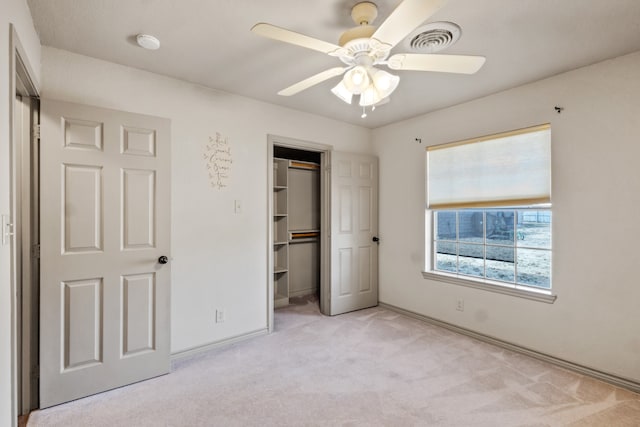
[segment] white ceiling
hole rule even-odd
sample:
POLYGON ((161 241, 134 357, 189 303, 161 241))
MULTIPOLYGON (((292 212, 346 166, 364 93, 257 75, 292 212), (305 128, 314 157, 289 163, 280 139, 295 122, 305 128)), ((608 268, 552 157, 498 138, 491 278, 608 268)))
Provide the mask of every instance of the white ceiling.
MULTIPOLYGON (((291 97, 277 96, 279 90, 319 72, 343 64, 337 59, 314 51, 259 37, 249 31, 256 22, 266 22, 334 43, 343 31, 354 25, 350 17, 350 10, 357 0, 27 0, 42 44, 200 84, 212 88, 372 128, 415 116, 640 49, 640 0, 452 0, 425 22, 450 21, 462 26, 462 36, 457 43, 441 53, 480 55, 488 58, 484 66, 475 76, 409 71, 398 71, 401 81, 390 102, 362 119, 357 105, 347 105, 330 93, 338 78, 330 80, 291 97), (162 46, 158 51, 146 51, 136 46, 135 35, 139 33, 153 34, 160 39, 162 46)), ((378 25, 384 20, 401 1, 397 0, 373 0, 379 7, 378 25)), ((401 42, 391 53, 405 52, 401 42)))

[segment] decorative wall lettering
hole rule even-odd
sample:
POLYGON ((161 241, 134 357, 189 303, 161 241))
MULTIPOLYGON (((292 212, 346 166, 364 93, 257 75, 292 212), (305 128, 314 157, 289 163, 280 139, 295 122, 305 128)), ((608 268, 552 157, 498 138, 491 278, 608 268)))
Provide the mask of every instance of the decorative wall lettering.
POLYGON ((205 150, 204 157, 211 186, 216 189, 220 190, 228 186, 231 174, 231 166, 233 162, 232 158, 231 149, 228 138, 217 132, 215 137, 210 136, 205 150))

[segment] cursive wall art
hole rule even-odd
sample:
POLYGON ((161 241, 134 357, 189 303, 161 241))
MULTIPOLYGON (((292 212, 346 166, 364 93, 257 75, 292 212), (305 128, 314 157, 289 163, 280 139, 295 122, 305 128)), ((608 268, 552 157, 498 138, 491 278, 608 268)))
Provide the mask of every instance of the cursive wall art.
POLYGON ((223 136, 217 132, 215 137, 210 136, 209 141, 206 145, 204 157, 211 186, 216 189, 220 190, 228 186, 231 175, 231 167, 233 163, 230 144, 228 138, 223 136))

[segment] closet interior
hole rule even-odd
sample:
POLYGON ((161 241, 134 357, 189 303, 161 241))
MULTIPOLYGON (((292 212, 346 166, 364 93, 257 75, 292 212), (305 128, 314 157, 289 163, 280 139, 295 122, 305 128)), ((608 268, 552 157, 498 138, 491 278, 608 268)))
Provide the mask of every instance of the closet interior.
POLYGON ((320 236, 321 226, 320 175, 321 153, 284 147, 274 146, 273 177, 273 234, 274 290, 274 308, 288 306, 290 298, 300 296, 315 295, 319 296, 320 288, 320 236))

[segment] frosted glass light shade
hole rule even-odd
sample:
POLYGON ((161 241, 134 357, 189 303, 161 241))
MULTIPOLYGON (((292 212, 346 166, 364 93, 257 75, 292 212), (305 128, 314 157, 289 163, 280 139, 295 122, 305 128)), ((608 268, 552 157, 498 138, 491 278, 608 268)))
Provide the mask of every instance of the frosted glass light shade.
POLYGON ((331 91, 346 103, 351 104, 353 95, 360 95, 359 105, 365 107, 377 105, 386 98, 397 88, 400 78, 385 71, 372 67, 356 66, 345 74, 341 82, 336 85, 331 91))
POLYGON ((343 78, 343 82, 346 88, 353 94, 360 94, 368 88, 370 84, 370 79, 367 71, 365 67, 361 66, 357 66, 347 72, 343 78))
POLYGON ((393 75, 383 70, 375 69, 372 74, 372 79, 375 86, 381 98, 385 98, 391 94, 397 87, 400 79, 399 76, 393 75))
POLYGON ((365 107, 374 105, 380 102, 382 98, 379 93, 375 86, 372 83, 360 96, 360 100, 359 105, 365 107))
POLYGON ((348 104, 351 104, 353 95, 346 87, 343 80, 341 80, 335 87, 331 89, 332 93, 336 95, 339 98, 348 104))

